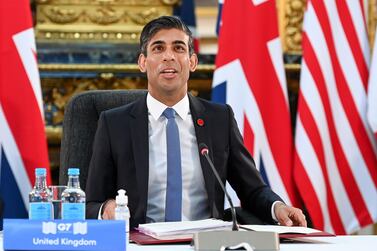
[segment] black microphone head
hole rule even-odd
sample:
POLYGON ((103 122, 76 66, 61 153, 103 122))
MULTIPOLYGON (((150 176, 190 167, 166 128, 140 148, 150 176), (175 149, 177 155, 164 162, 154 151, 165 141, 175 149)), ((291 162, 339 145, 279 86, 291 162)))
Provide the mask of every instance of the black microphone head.
POLYGON ((207 154, 208 154, 209 150, 207 145, 204 143, 200 143, 199 146, 200 152, 202 156, 203 154, 203 156, 207 154))

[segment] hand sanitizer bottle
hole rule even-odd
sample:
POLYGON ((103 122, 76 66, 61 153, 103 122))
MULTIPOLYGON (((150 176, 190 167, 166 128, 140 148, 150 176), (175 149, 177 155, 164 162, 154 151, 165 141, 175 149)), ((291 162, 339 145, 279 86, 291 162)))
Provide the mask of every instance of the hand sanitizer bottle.
POLYGON ((125 228, 126 236, 126 245, 128 245, 129 241, 129 231, 130 227, 129 226, 130 212, 128 206, 128 196, 126 195, 126 191, 122 189, 120 189, 119 191, 118 189, 118 194, 116 197, 115 219, 116 220, 124 220, 126 229, 125 228))

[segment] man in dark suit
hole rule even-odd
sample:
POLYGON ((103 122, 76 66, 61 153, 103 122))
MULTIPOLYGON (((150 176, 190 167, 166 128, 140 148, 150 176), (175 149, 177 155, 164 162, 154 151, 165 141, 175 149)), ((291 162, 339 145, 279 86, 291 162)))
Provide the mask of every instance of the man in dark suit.
POLYGON ((300 209, 294 208, 284 204, 279 196, 274 193, 262 180, 252 158, 245 147, 230 106, 222 104, 216 104, 194 97, 187 93, 187 83, 190 72, 194 72, 199 61, 193 49, 193 42, 191 33, 185 24, 175 17, 160 17, 148 23, 141 32, 140 45, 141 51, 138 62, 140 70, 148 75, 148 94, 133 103, 101 113, 94 142, 92 159, 90 164, 86 190, 87 200, 87 218, 114 219, 115 198, 117 190, 122 188, 127 191, 131 216, 130 224, 132 229, 141 223, 177 220, 195 220, 213 217, 223 218, 224 194, 207 162, 199 153, 199 143, 205 143, 208 147, 210 156, 223 182, 228 181, 237 193, 243 208, 250 211, 265 222, 278 222, 283 225, 299 225, 306 226, 306 220, 300 209))

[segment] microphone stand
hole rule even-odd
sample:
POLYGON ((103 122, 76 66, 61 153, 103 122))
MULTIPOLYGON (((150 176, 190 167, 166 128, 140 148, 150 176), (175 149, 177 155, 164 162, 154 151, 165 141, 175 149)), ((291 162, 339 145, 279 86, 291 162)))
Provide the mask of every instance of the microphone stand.
POLYGON ((242 243, 246 243, 255 249, 260 250, 268 250, 272 251, 279 250, 279 243, 280 245, 278 234, 273 232, 240 231, 237 222, 235 208, 231 199, 229 195, 226 190, 224 185, 208 154, 209 151, 207 145, 203 143, 199 143, 200 154, 205 157, 211 168, 217 180, 225 194, 231 208, 232 218, 233 224, 232 231, 227 231, 225 230, 221 231, 199 232, 194 234, 193 240, 195 248, 195 250, 222 250, 242 243))
POLYGON ((218 173, 213 164, 213 163, 209 157, 208 152, 208 148, 203 148, 201 152, 202 154, 207 160, 213 172, 225 195, 231 208, 232 221, 233 223, 232 230, 234 231, 238 231, 239 229, 237 222, 235 207, 234 206, 231 198, 226 190, 224 185, 218 173))

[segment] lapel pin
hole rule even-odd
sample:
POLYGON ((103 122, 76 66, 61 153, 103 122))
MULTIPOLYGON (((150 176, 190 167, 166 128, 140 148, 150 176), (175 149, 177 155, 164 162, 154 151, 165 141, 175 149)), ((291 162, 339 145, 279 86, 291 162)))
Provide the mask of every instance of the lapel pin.
POLYGON ((201 126, 202 128, 204 125, 204 120, 202 119, 197 119, 197 125, 201 126))

